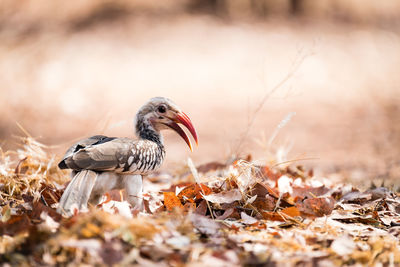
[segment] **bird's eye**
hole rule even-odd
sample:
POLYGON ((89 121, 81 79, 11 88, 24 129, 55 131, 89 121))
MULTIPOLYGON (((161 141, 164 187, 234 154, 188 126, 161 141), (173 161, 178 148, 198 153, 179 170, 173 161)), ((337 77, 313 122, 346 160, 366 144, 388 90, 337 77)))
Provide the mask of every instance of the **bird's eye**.
POLYGON ((164 105, 160 105, 160 107, 159 105, 157 109, 159 113, 165 113, 166 111, 166 107, 164 105))

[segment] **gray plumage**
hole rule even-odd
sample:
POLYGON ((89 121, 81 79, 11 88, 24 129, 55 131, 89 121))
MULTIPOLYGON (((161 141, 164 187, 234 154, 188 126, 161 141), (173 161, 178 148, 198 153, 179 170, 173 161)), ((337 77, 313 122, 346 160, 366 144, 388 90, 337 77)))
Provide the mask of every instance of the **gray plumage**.
POLYGON ((135 140, 127 138, 110 138, 103 136, 94 136, 80 141, 69 149, 63 159, 59 164, 60 169, 70 168, 76 171, 85 170, 90 170, 99 172, 106 171, 112 171, 121 174, 145 174, 150 171, 152 171, 159 167, 163 161, 165 154, 164 146, 148 140, 135 140))
POLYGON ((59 206, 59 210, 63 213, 70 214, 74 209, 78 210, 87 210, 87 204, 92 191, 97 179, 97 173, 89 170, 85 170, 77 173, 73 178, 68 186, 64 192, 63 196, 60 201, 59 206))
POLYGON ((81 140, 69 148, 58 166, 62 169, 72 169, 72 179, 62 196, 57 210, 62 214, 69 216, 78 211, 87 210, 87 202, 97 205, 103 194, 112 189, 126 189, 128 196, 128 200, 134 209, 144 209, 141 197, 142 191, 142 176, 159 168, 165 158, 165 151, 160 131, 164 129, 173 129, 191 146, 190 142, 183 130, 178 127, 176 123, 182 123, 187 126, 197 142, 197 137, 193 127, 187 115, 181 112, 173 102, 165 98, 153 98, 140 109, 136 115, 135 124, 136 133, 139 139, 109 137, 102 135, 97 135, 81 140))

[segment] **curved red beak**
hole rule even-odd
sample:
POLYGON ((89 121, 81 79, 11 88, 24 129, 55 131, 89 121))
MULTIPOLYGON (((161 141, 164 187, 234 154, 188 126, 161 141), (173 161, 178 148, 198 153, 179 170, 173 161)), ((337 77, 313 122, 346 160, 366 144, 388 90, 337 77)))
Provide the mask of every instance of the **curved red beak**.
POLYGON ((179 123, 185 126, 189 131, 193 137, 196 143, 196 145, 198 145, 198 141, 197 134, 193 125, 190 119, 185 113, 181 112, 178 112, 180 113, 177 113, 175 118, 170 118, 171 122, 165 124, 175 131, 182 137, 189 147, 191 151, 193 151, 192 146, 192 145, 188 136, 185 132, 178 124, 179 123))

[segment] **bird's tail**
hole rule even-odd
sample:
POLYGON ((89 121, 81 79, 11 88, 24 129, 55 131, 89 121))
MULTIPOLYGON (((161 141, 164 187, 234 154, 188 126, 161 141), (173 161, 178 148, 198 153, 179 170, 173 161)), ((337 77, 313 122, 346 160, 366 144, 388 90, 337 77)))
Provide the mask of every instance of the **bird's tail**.
POLYGON ((87 204, 93 188, 95 184, 97 177, 97 173, 89 170, 84 170, 77 173, 73 178, 67 187, 62 196, 59 203, 57 210, 60 214, 68 216, 72 216, 75 212, 75 210, 80 211, 87 210, 87 204))

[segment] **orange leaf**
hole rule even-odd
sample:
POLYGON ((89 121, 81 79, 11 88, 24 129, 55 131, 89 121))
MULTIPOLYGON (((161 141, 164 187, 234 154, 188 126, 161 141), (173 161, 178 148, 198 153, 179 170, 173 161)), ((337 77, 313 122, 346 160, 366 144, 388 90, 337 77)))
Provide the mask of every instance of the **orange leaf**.
POLYGON ((263 217, 263 219, 267 220, 278 221, 285 221, 285 220, 279 213, 275 212, 268 212, 265 211, 261 212, 261 213, 263 217))
POLYGON ((286 208, 280 211, 283 213, 291 217, 293 217, 300 216, 300 212, 297 207, 290 207, 286 208))
POLYGON ((180 200, 175 194, 174 192, 164 192, 164 204, 168 211, 172 211, 175 207, 183 208, 183 206, 180 200))
POLYGON ((203 193, 206 195, 208 195, 213 192, 212 191, 210 188, 203 184, 193 184, 186 187, 178 194, 178 198, 182 200, 187 199, 194 201, 201 199, 202 199, 202 197, 201 193, 205 192, 203 193))

